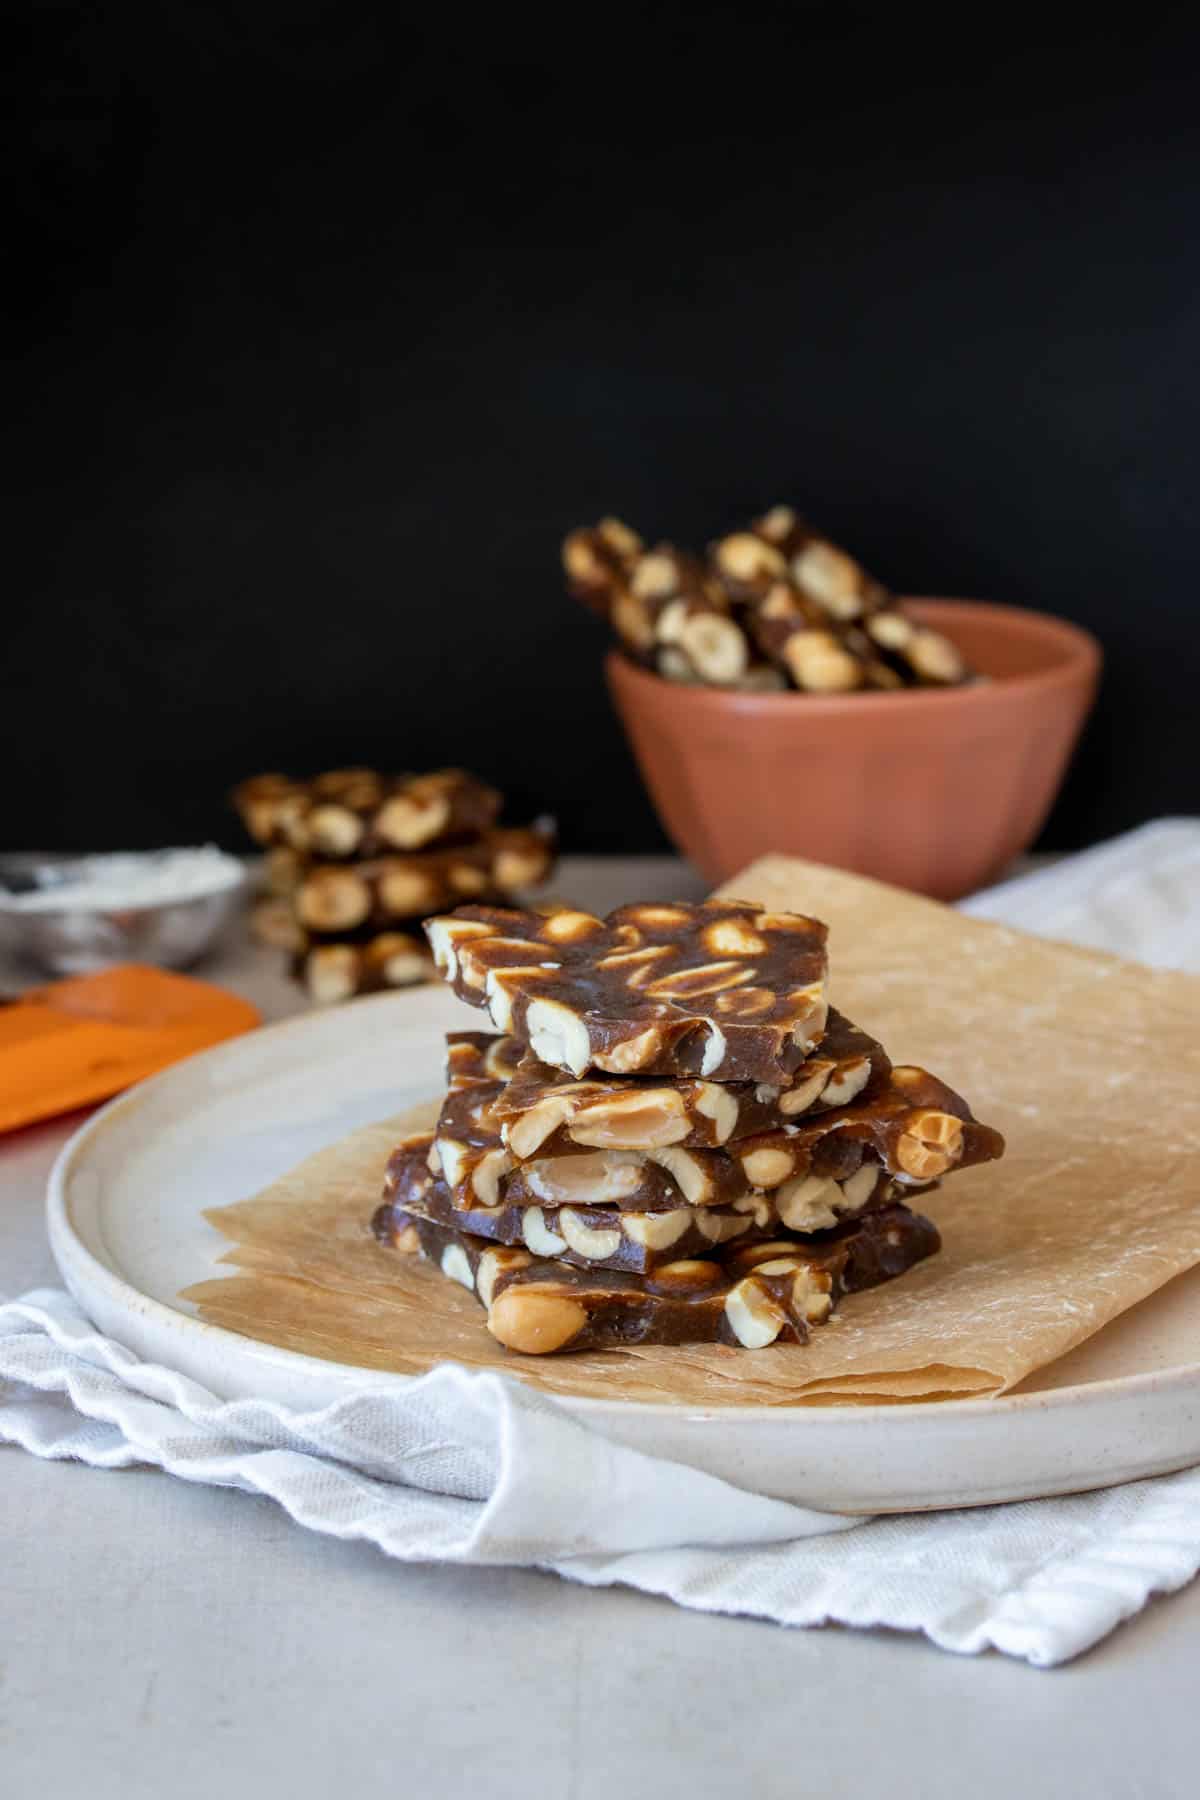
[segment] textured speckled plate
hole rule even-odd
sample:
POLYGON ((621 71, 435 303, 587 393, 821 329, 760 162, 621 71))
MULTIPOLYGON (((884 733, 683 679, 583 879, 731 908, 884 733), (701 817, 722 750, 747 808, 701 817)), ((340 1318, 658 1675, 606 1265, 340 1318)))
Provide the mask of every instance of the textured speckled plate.
MULTIPOLYGON (((317 1408, 356 1389, 386 1387, 411 1379, 298 1355, 201 1322, 177 1297, 183 1288, 216 1274, 224 1243, 202 1217, 203 1209, 246 1197, 353 1128, 402 1110, 428 1095, 447 1029, 478 1024, 478 1017, 438 987, 365 1001, 249 1034, 182 1063, 116 1100, 86 1124, 64 1149, 51 1176, 47 1213, 52 1248, 66 1284, 98 1326, 145 1358, 181 1370, 223 1397, 266 1396, 298 1408, 317 1408)), ((1075 1491, 1173 1470, 1200 1461, 1200 1274, 1178 1278, 1012 1394, 1000 1399, 889 1406, 691 1408, 566 1397, 558 1402, 607 1436, 773 1495, 832 1510, 871 1512, 982 1504, 1075 1491)))

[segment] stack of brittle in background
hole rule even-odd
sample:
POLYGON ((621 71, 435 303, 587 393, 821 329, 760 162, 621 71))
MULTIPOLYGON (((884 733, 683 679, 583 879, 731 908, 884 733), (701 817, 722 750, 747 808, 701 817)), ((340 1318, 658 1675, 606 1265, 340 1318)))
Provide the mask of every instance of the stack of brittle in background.
POLYGON ((714 542, 705 560, 665 543, 647 550, 638 534, 615 518, 570 532, 563 543, 563 562, 571 594, 607 619, 627 656, 672 681, 719 685, 745 691, 797 690, 818 693, 957 685, 971 678, 960 654, 944 635, 912 621, 892 595, 843 550, 805 524, 789 506, 775 506, 749 528, 714 542))
POLYGON ((1004 1142, 937 1078, 916 1067, 893 1067, 882 1046, 826 1004, 826 929, 818 920, 715 899, 701 904, 629 904, 603 920, 582 911, 528 912, 470 905, 426 925, 439 970, 459 997, 487 1009, 498 1034, 459 1031, 448 1038, 448 1090, 434 1131, 406 1139, 391 1156, 375 1234, 400 1250, 419 1251, 481 1300, 494 1337, 524 1353, 707 1341, 751 1348, 804 1341, 845 1295, 896 1277, 940 1247, 936 1228, 905 1204, 954 1170, 1000 1156, 1004 1142))
POLYGON ((464 770, 446 769, 422 775, 386 776, 367 768, 329 771, 303 782, 275 773, 250 778, 233 791, 233 802, 251 838, 265 850, 266 895, 254 908, 251 923, 258 940, 291 952, 294 972, 316 1003, 338 1002, 354 995, 429 980, 434 972, 427 947, 414 930, 425 917, 465 899, 502 900, 545 881, 554 862, 554 828, 544 820, 524 829, 498 826, 503 796, 464 770))

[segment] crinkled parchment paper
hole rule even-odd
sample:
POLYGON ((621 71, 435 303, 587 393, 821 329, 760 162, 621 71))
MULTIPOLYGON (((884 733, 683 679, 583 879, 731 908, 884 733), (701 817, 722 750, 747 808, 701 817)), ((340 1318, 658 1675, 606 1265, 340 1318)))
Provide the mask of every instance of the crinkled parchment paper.
POLYGON ((831 992, 837 1005, 884 1041, 895 1061, 924 1063, 966 1095, 978 1116, 1007 1133, 1006 1158, 951 1178, 925 1202, 944 1235, 943 1252, 893 1284, 849 1299, 807 1346, 747 1352, 711 1345, 539 1358, 514 1357, 489 1338, 478 1302, 431 1267, 378 1247, 367 1232, 388 1150, 398 1136, 432 1121, 437 1104, 359 1131, 304 1163, 259 1196, 208 1215, 235 1246, 224 1258, 240 1272, 187 1290, 205 1319, 259 1339, 337 1361, 416 1373, 445 1358, 508 1369, 553 1392, 707 1405, 905 1401, 1000 1393, 1070 1350, 1172 1277, 1200 1263, 1200 980, 1025 936, 865 879, 788 858, 760 860, 721 892, 826 918, 831 928, 831 992))

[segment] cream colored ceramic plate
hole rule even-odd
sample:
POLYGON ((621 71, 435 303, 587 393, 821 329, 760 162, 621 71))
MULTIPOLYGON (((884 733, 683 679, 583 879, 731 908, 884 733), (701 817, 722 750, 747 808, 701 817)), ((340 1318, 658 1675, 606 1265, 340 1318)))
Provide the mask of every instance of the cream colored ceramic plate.
MULTIPOLYGON (((202 1217, 202 1209, 248 1196, 347 1131, 425 1098, 446 1030, 479 1022, 442 988, 364 1001, 253 1033, 196 1056, 127 1093, 94 1117, 64 1148, 51 1177, 48 1210, 51 1244, 65 1282, 99 1327, 143 1357, 181 1370, 224 1397, 260 1395, 309 1410, 364 1386, 389 1387, 409 1378, 302 1357, 203 1323, 175 1298, 182 1289, 215 1273, 223 1242, 202 1217)), ((1177 1469, 1200 1460, 1200 1270, 1139 1306, 1015 1395, 994 1401, 847 1408, 728 1408, 706 1411, 615 1400, 563 1399, 558 1402, 608 1436, 766 1493, 822 1508, 870 1512, 979 1504, 1074 1491, 1177 1469)))

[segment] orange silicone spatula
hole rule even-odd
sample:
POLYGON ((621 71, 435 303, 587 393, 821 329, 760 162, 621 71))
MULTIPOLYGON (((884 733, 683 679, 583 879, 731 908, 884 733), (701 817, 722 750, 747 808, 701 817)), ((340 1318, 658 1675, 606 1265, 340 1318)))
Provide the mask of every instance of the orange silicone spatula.
POLYGON ((0 1008, 0 1131, 10 1130, 108 1097, 188 1054, 253 1028, 261 1017, 251 1004, 214 985, 149 966, 125 963, 88 976, 60 981, 30 992, 0 1008))

